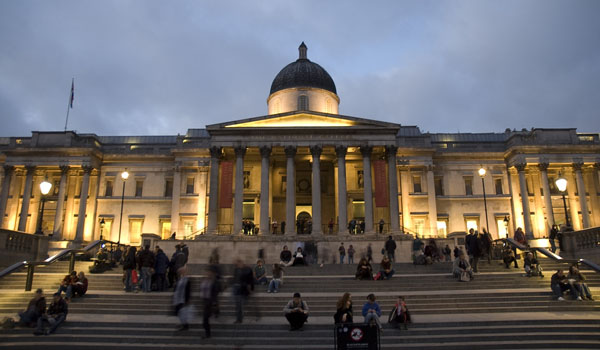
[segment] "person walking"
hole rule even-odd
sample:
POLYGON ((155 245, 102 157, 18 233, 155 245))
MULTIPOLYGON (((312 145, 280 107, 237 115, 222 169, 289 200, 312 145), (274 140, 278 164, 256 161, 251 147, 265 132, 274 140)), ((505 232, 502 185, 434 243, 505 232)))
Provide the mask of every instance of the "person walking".
POLYGON ((340 264, 342 264, 344 263, 344 259, 346 254, 346 250, 344 246, 343 241, 338 249, 339 251, 340 264))
POLYGON ((474 231, 473 235, 469 241, 469 250, 471 254, 472 258, 472 262, 471 265, 473 269, 473 272, 478 272, 478 263, 481 256, 482 252, 483 239, 482 239, 477 231, 474 231))
POLYGON ((308 306, 306 302, 302 300, 300 293, 296 292, 293 296, 293 299, 289 301, 283 310, 284 314, 290 325, 290 331, 300 330, 304 324, 307 320, 309 312, 308 306))
POLYGON ((219 288, 216 274, 214 270, 209 267, 206 272, 207 273, 206 278, 202 281, 200 286, 201 296, 203 303, 203 327, 205 331, 203 338, 211 338, 211 329, 209 320, 212 315, 213 311, 218 304, 218 298, 219 288))
POLYGON ((178 331, 184 331, 189 329, 189 323, 192 321, 194 312, 193 307, 190 302, 191 300, 191 283, 187 275, 187 270, 185 267, 181 267, 177 272, 178 276, 173 295, 173 301, 172 303, 174 307, 175 315, 179 318, 180 324, 177 328, 178 331))
POLYGON ((551 246, 551 250, 554 254, 556 251, 556 243, 555 241, 557 237, 558 231, 558 226, 554 224, 551 229, 550 231, 549 240, 551 246))
POLYGON ((396 243, 393 239, 392 235, 391 234, 385 244, 385 248, 387 255, 387 256, 391 261, 393 264, 395 261, 395 251, 397 247, 396 243))
POLYGON ((251 293, 254 289, 254 279, 252 269, 244 264, 241 259, 237 259, 235 265, 232 290, 235 304, 236 319, 234 323, 238 324, 243 322, 243 309, 245 304, 246 304, 251 293))
POLYGON ((493 240, 491 234, 485 229, 487 228, 482 228, 483 233, 480 238, 482 239, 483 255, 481 256, 486 257, 487 255, 488 262, 491 266, 492 250, 492 244, 493 240))
POLYGON ((146 245, 143 250, 139 255, 138 261, 138 265, 142 275, 142 291, 148 293, 146 292, 151 292, 151 285, 152 271, 154 267, 155 263, 155 257, 152 251, 150 251, 150 245, 146 245))

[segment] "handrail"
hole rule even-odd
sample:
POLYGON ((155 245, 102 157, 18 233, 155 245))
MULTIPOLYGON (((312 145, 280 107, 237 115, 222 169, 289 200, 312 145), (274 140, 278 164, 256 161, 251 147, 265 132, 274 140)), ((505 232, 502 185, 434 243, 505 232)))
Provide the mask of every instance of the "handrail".
POLYGON ((1 271, 0 272, 0 278, 8 275, 24 267, 28 267, 25 290, 31 292, 35 267, 36 266, 47 266, 70 254, 69 273, 74 270, 75 260, 75 256, 79 253, 86 253, 100 245, 107 243, 120 245, 119 243, 103 240, 97 240, 92 242, 82 249, 64 249, 53 256, 48 258, 43 261, 26 261, 18 262, 1 271))
POLYGON ((529 250, 538 252, 553 260, 560 262, 567 263, 573 263, 586 265, 593 270, 600 273, 600 266, 597 264, 587 259, 566 259, 552 252, 545 248, 541 247, 532 247, 526 246, 518 242, 511 238, 502 239, 518 249, 525 251, 525 250, 529 250))

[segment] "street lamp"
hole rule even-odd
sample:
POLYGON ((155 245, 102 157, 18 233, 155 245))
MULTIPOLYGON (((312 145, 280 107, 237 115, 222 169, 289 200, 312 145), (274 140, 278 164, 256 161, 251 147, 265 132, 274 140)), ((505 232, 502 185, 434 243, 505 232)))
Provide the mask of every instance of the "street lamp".
POLYGON ((567 181, 564 177, 563 178, 559 172, 559 177, 555 182, 556 185, 558 189, 561 193, 564 207, 566 224, 567 227, 570 227, 570 222, 567 207, 565 196, 565 194, 567 187, 568 182, 567 181))
POLYGON ((100 240, 103 240, 103 229, 105 225, 105 221, 103 217, 100 222, 100 240))
POLYGON ((43 235, 42 224, 43 219, 46 196, 50 191, 51 187, 52 189, 52 185, 46 177, 40 184, 41 198, 41 212, 38 218, 37 227, 35 234, 43 235))
POLYGON ((129 174, 126 170, 121 173, 121 177, 123 181, 122 199, 121 204, 120 215, 119 232, 117 245, 119 246, 120 245, 121 231, 122 225, 123 209, 124 199, 125 183, 129 176, 129 174))
POLYGON ((506 237, 508 238, 508 230, 509 220, 509 216, 507 215, 505 215, 503 222, 504 222, 505 230, 506 237))
POLYGON ((484 205, 485 211, 486 227, 486 231, 489 232, 489 224, 488 219, 487 202, 486 197, 485 184, 484 180, 486 173, 486 171, 482 166, 478 171, 479 176, 481 177, 483 190, 484 205))

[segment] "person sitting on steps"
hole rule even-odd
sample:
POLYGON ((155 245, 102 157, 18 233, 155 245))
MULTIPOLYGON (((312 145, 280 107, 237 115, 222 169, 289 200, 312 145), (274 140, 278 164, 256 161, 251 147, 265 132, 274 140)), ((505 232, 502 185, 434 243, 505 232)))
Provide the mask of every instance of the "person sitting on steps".
POLYGON ((88 286, 88 280, 85 276, 84 272, 82 271, 81 270, 77 276, 77 281, 74 286, 73 289, 73 295, 83 296, 87 292, 88 286))
POLYGON ((459 258, 454 261, 453 266, 453 276, 461 281, 466 281, 471 280, 474 278, 472 269, 467 258, 466 257, 465 253, 461 251, 459 255, 459 258), (468 275, 468 280, 463 277, 463 273, 464 274, 468 275))
POLYGON ((589 288, 585 282, 586 278, 579 270, 575 265, 574 265, 569 268, 569 273, 567 277, 573 286, 577 291, 579 295, 578 300, 582 300, 586 298, 589 300, 594 300, 591 293, 589 288))
POLYGON ((282 283, 283 274, 284 270, 281 266, 280 264, 273 264, 272 273, 272 278, 268 286, 268 288, 267 292, 270 293, 278 293, 280 284, 282 283))
MULTIPOLYGON (((26 310, 18 313, 19 317, 18 326, 32 327, 37 324, 38 318, 42 316, 46 311, 46 300, 43 294, 43 289, 37 289, 33 298, 29 302, 26 310)), ((10 320, 12 321, 14 325, 14 321, 10 320)))
POLYGON ((335 324, 349 324, 353 323, 352 299, 351 293, 346 292, 338 301, 336 305, 337 310, 334 316, 334 320, 335 324))
POLYGON ((526 256, 524 260, 524 267, 526 274, 527 278, 528 277, 539 275, 541 278, 545 277, 543 275, 542 268, 538 261, 533 255, 531 252, 527 252, 526 256))
POLYGON ((259 259, 256 265, 253 270, 254 283, 258 285, 266 285, 268 281, 268 280, 266 276, 266 270, 261 259, 259 259))
POLYGON ((518 266, 513 249, 512 250, 508 244, 504 247, 502 254, 504 263, 506 268, 508 269, 510 268, 509 264, 514 263, 514 268, 518 268, 518 266))
POLYGON ((389 323, 393 324, 396 328, 401 329, 401 326, 403 326, 406 331, 408 328, 408 324, 411 323, 411 318, 405 301, 403 296, 398 296, 396 303, 390 314, 388 321, 389 323))
POLYGON ((392 265, 390 259, 386 256, 384 256, 380 264, 380 272, 379 270, 380 278, 383 280, 391 279, 395 271, 392 267, 392 265))
POLYGON ((73 270, 70 274, 65 276, 62 281, 57 291, 59 295, 64 291, 66 295, 66 297, 67 303, 71 298, 73 294, 73 289, 77 282, 77 272, 73 270))
POLYGON ((306 265, 303 252, 301 247, 298 247, 296 253, 294 253, 294 260, 292 266, 305 265, 306 265))
POLYGON ((300 293, 296 292, 293 296, 293 299, 289 301, 283 310, 286 318, 290 324, 290 331, 300 330, 304 324, 307 320, 309 312, 308 306, 306 302, 302 300, 300 293))
POLYGON ((293 263, 292 258, 292 254, 290 250, 289 252, 287 245, 283 246, 283 249, 280 254, 280 260, 279 264, 283 266, 291 266, 293 263))
POLYGON ((381 315, 381 310, 379 305, 376 301, 375 295, 371 293, 367 297, 367 302, 363 306, 362 310, 362 314, 364 318, 364 322, 367 324, 375 324, 380 330, 383 328, 379 318, 381 315))
POLYGON ((46 313, 39 317, 37 321, 37 327, 35 331, 34 330, 34 335, 41 335, 43 334, 48 335, 54 332, 58 327, 61 323, 65 321, 68 313, 68 305, 66 301, 62 298, 60 292, 56 292, 53 297, 53 301, 49 307, 46 313), (50 329, 44 329, 44 321, 50 324, 50 329))
POLYGON ((366 258, 362 258, 359 262, 357 269, 355 278, 361 280, 373 280, 373 274, 371 265, 369 263, 366 258))
POLYGON ((551 280, 551 289, 553 293, 557 300, 561 301, 565 300, 563 296, 565 291, 570 290, 573 299, 579 299, 578 292, 563 273, 562 269, 558 269, 556 273, 552 275, 551 280))

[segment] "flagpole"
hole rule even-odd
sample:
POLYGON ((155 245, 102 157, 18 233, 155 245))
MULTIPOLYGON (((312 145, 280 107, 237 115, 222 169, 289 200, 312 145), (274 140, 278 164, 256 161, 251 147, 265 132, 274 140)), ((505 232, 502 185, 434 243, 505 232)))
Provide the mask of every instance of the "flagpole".
POLYGON ((72 104, 74 96, 74 78, 72 78, 72 86, 69 97, 67 106, 67 110, 65 124, 64 130, 66 133, 67 129, 67 128, 69 113, 70 108, 72 108, 72 104))

